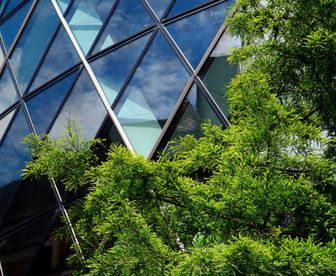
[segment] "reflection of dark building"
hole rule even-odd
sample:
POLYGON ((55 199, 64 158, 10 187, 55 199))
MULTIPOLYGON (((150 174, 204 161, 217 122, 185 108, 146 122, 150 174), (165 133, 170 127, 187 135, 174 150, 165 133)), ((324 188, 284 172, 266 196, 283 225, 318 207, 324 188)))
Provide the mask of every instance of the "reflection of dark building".
POLYGON ((20 180, 21 170, 29 159, 29 155, 21 141, 29 132, 50 133, 54 138, 58 136, 69 118, 75 121, 86 137, 102 136, 120 143, 151 159, 157 151, 164 149, 171 138, 189 134, 200 135, 200 123, 209 119, 216 124, 228 125, 226 117, 228 112, 223 95, 226 84, 238 69, 227 63, 227 49, 238 45, 237 41, 228 36, 223 25, 224 19, 233 0, 30 0, 0 0, 0 179, 0 263, 5 275, 57 275, 57 269, 62 269, 64 253, 67 249, 62 243, 50 239, 50 233, 57 225, 60 213, 72 200, 71 196, 64 197, 61 202, 56 201, 55 192, 48 183, 24 182, 20 180))

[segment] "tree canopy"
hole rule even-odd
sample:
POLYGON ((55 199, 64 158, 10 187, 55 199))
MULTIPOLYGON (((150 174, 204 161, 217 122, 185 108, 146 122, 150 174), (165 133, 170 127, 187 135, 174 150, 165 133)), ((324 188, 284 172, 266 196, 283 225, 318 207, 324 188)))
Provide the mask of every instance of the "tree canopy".
POLYGON ((204 136, 199 139, 189 136, 172 141, 170 153, 163 153, 157 161, 148 161, 119 146, 111 146, 105 161, 99 162, 94 149, 99 140, 86 141, 70 130, 61 140, 53 141, 49 136, 41 137, 30 135, 26 139, 33 157, 24 172, 24 177, 47 176, 64 185, 67 190, 74 191, 82 186, 87 187, 87 195, 70 208, 70 215, 85 261, 84 266, 76 253, 68 259, 80 275, 281 275, 336 275, 336 250, 335 237, 336 229, 334 136, 336 122, 334 102, 335 92, 336 25, 335 1, 238 0, 235 6, 234 15, 227 20, 229 31, 243 40, 245 44, 232 52, 231 60, 241 64, 243 70, 231 82, 227 96, 230 107, 230 127, 226 129, 206 123, 203 127, 204 136))

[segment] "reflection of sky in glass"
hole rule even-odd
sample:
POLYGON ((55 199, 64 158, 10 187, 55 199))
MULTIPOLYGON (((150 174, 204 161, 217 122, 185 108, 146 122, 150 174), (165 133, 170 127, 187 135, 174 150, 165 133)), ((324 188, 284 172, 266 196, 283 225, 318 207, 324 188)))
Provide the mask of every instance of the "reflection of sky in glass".
POLYGON ((55 122, 50 132, 53 137, 58 137, 63 134, 69 120, 74 121, 77 127, 80 128, 82 134, 87 138, 93 138, 97 133, 107 113, 86 71, 83 71, 76 83, 70 95, 55 122))
POLYGON ((130 36, 139 32, 153 24, 153 22, 140 0, 124 0, 119 2, 116 9, 113 13, 96 46, 95 47, 95 53, 122 40, 130 36))
POLYGON ((47 81, 63 72, 72 66, 79 62, 79 57, 63 27, 61 27, 56 36, 54 41, 49 49, 47 54, 42 63, 31 87, 30 86, 30 91, 31 91, 47 81))
POLYGON ((2 137, 3 136, 10 121, 15 112, 15 110, 12 111, 4 117, 1 119, 0 120, 0 141, 2 137))
POLYGON ((184 12, 188 10, 196 7, 200 5, 208 3, 214 1, 212 0, 176 0, 175 3, 168 14, 168 17, 174 16, 180 13, 184 12))
POLYGON ((91 63, 91 66, 96 76, 109 100, 110 104, 112 104, 135 63, 148 40, 149 34, 121 48, 116 50, 91 63))
POLYGON ((71 86, 76 75, 75 71, 63 79, 60 80, 56 83, 44 90, 40 93, 32 98, 27 102, 27 106, 33 122, 37 133, 41 134, 45 133, 63 100, 66 94, 69 90, 71 86))
POLYGON ((76 0, 73 4, 69 13, 67 17, 70 26, 76 38, 84 53, 87 54, 97 35, 104 22, 107 15, 109 11, 112 7, 115 1, 107 0, 103 1, 99 0, 76 0))
POLYGON ((189 76, 171 48, 160 32, 155 38, 147 53, 137 69, 132 79, 116 107, 116 113, 128 136, 136 150, 146 156, 148 155, 155 142, 158 137, 165 122, 169 116, 181 93, 184 86, 189 76))
POLYGON ((8 19, 3 23, 1 24, 0 28, 2 37, 5 45, 7 49, 9 49, 27 13, 31 5, 32 1, 32 0, 28 2, 24 5, 24 6, 8 19))
POLYGON ((17 94, 9 72, 7 68, 8 67, 5 67, 2 74, 0 78, 0 113, 2 112, 18 100, 17 94))
POLYGON ((228 1, 210 8, 198 13, 182 19, 172 24, 167 26, 168 31, 169 31, 190 62, 195 69, 197 66, 215 35, 224 21, 225 14, 225 10, 229 7, 230 1, 228 1))
POLYGON ((25 89, 33 74, 49 42, 59 22, 58 18, 50 1, 39 1, 35 10, 17 44, 11 57, 11 61, 12 67, 22 91, 25 89))
POLYGON ((172 0, 147 0, 151 6, 158 16, 160 18, 162 17, 164 13, 171 1, 172 0))
POLYGON ((13 122, 3 142, 0 146, 0 183, 0 187, 2 187, 20 179, 21 171, 25 164, 25 161, 28 161, 29 155, 26 149, 26 146, 21 143, 25 136, 29 133, 29 129, 22 109, 20 109, 13 122))

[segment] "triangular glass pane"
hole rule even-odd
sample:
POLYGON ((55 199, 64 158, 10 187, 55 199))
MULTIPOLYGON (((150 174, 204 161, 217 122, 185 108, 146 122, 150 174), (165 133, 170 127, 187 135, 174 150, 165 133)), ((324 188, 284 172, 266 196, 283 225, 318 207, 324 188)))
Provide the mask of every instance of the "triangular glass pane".
POLYGON ((59 19, 50 1, 38 1, 33 13, 28 22, 22 34, 11 55, 10 59, 13 70, 20 88, 22 92, 26 90, 26 88, 30 81, 53 36, 59 24, 59 19))
POLYGON ((57 0, 57 2, 59 6, 63 13, 64 14, 66 10, 69 5, 71 0, 57 0))
POLYGON ((105 156, 107 155, 106 148, 107 148, 112 144, 124 145, 125 146, 124 142, 121 137, 113 121, 111 120, 110 116, 107 116, 104 123, 101 128, 97 136, 102 139, 103 139, 103 143, 104 147, 102 148, 100 147, 97 152, 100 158, 100 160, 102 160, 107 157, 105 156))
POLYGON ((114 101, 118 94, 121 88, 138 58, 149 38, 149 34, 143 37, 98 59, 91 63, 91 66, 107 97, 111 105, 114 101))
POLYGON ((175 0, 175 2, 168 14, 168 17, 171 17, 179 14, 207 3, 213 2, 213 0, 175 0))
POLYGON ((0 78, 0 113, 1 113, 13 104, 18 100, 18 97, 11 77, 7 67, 5 67, 0 78))
POLYGON ((234 38, 227 33, 229 32, 224 32, 224 33, 217 45, 205 63, 200 73, 200 77, 207 88, 212 97, 222 111, 224 115, 228 118, 229 114, 229 108, 226 97, 227 86, 231 80, 239 71, 239 66, 236 64, 229 64, 228 59, 229 49, 240 47, 241 43, 239 39, 234 38))
POLYGON ((182 50, 192 66, 196 68, 220 27, 224 22, 225 15, 227 10, 230 6, 231 2, 229 1, 217 5, 190 16, 182 19, 167 26, 167 28, 178 45, 182 50))
POLYGON ((79 128, 81 133, 87 138, 91 138, 95 137, 107 113, 105 108, 87 72, 83 71, 77 81, 72 91, 51 129, 50 134, 54 137, 58 137, 64 134, 64 131, 70 121, 74 122, 77 128, 79 128))
POLYGON ((1 140, 6 130, 9 123, 10 123, 11 119, 13 116, 15 112, 15 110, 13 110, 1 119, 0 120, 0 140, 1 140))
POLYGON ((115 109, 118 118, 136 151, 147 157, 154 145, 161 132, 161 130, 171 113, 189 77, 187 72, 162 34, 158 33, 136 71, 128 86, 124 92, 115 109))
POLYGON ((80 59, 71 42, 67 34, 62 26, 59 30, 40 67, 31 87, 30 86, 30 91, 35 89, 47 81, 58 75, 78 63, 80 59))
POLYGON ((158 16, 160 18, 162 17, 167 8, 171 1, 172 0, 147 0, 151 6, 158 16))
POLYGON ((27 102, 27 106, 37 134, 41 134, 46 133, 47 129, 64 99, 72 84, 75 78, 77 72, 74 72, 50 86, 37 95, 32 98, 27 102))
POLYGON ((67 16, 69 24, 76 38, 84 53, 87 54, 91 47, 94 41, 104 23, 108 13, 113 6, 115 0, 76 0, 73 4, 67 16))
POLYGON ((185 136, 189 134, 197 137, 201 137, 202 133, 201 126, 205 121, 210 120, 212 124, 222 125, 220 121, 212 109, 203 95, 202 91, 194 84, 185 101, 184 110, 179 112, 184 112, 176 127, 171 139, 185 136))
POLYGON ((24 6, 13 15, 0 25, 0 29, 1 33, 5 46, 7 50, 9 49, 20 27, 31 5, 32 1, 28 1, 24 6))
POLYGON ((116 10, 114 11, 96 45, 94 52, 97 52, 108 47, 137 33, 152 25, 153 25, 153 21, 145 9, 141 1, 137 0, 122 0, 124 1, 119 1, 116 10))

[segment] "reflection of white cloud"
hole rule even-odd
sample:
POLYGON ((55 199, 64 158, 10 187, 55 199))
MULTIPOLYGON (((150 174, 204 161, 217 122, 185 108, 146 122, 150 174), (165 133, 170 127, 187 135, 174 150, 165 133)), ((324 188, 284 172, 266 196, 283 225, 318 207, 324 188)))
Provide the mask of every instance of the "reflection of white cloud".
POLYGON ((148 0, 149 4, 152 6, 153 10, 157 13, 159 17, 161 17, 166 9, 170 2, 170 0, 160 0, 162 1, 154 0, 148 0))
POLYGON ((235 48, 239 48, 241 45, 241 40, 236 37, 232 37, 229 33, 228 31, 225 31, 211 55, 211 57, 216 57, 225 56, 229 54, 230 49, 235 48))
POLYGON ((55 30, 59 23, 59 20, 54 10, 50 1, 38 1, 37 6, 27 24, 28 24, 18 42, 11 57, 11 63, 21 89, 24 90, 30 80, 55 30))
POLYGON ((22 81, 24 78, 24 76, 28 74, 29 68, 28 68, 25 66, 31 63, 25 63, 24 61, 24 57, 23 48, 18 46, 17 46, 11 56, 10 62, 11 62, 12 69, 18 81, 19 85, 21 88, 26 87, 27 83, 23 83, 22 81))
POLYGON ((14 114, 15 110, 12 111, 3 118, 0 121, 0 141, 2 137, 11 119, 14 114))
POLYGON ((76 63, 79 59, 76 53, 70 40, 65 32, 64 28, 61 28, 56 37, 40 67, 31 87, 30 86, 30 91, 34 90, 39 86, 67 69, 76 63))
POLYGON ((97 50, 101 50, 131 35, 147 27, 153 23, 151 19, 146 11, 140 1, 129 0, 119 1, 117 8, 112 15, 101 37, 99 42, 96 46, 97 50))
POLYGON ((110 53, 99 59, 92 62, 91 66, 96 75, 96 76, 109 100, 110 104, 112 104, 135 63, 144 47, 144 46, 150 36, 147 35, 117 50, 110 53))
POLYGON ((13 83, 11 79, 8 71, 5 67, 4 70, 0 79, 0 113, 2 112, 11 105, 17 100, 17 96, 13 83))
POLYGON ((3 142, 0 147, 0 187, 10 184, 11 182, 19 180, 21 173, 21 169, 24 167, 25 161, 28 161, 29 155, 25 145, 21 143, 24 138, 29 132, 28 125, 21 109, 17 114, 3 142))
POLYGON ((65 104, 51 129, 50 133, 53 137, 57 137, 63 134, 69 120, 69 119, 75 122, 76 126, 81 129, 84 136, 88 138, 93 138, 97 133, 106 115, 106 111, 86 72, 80 76, 77 82, 73 91, 65 104))

